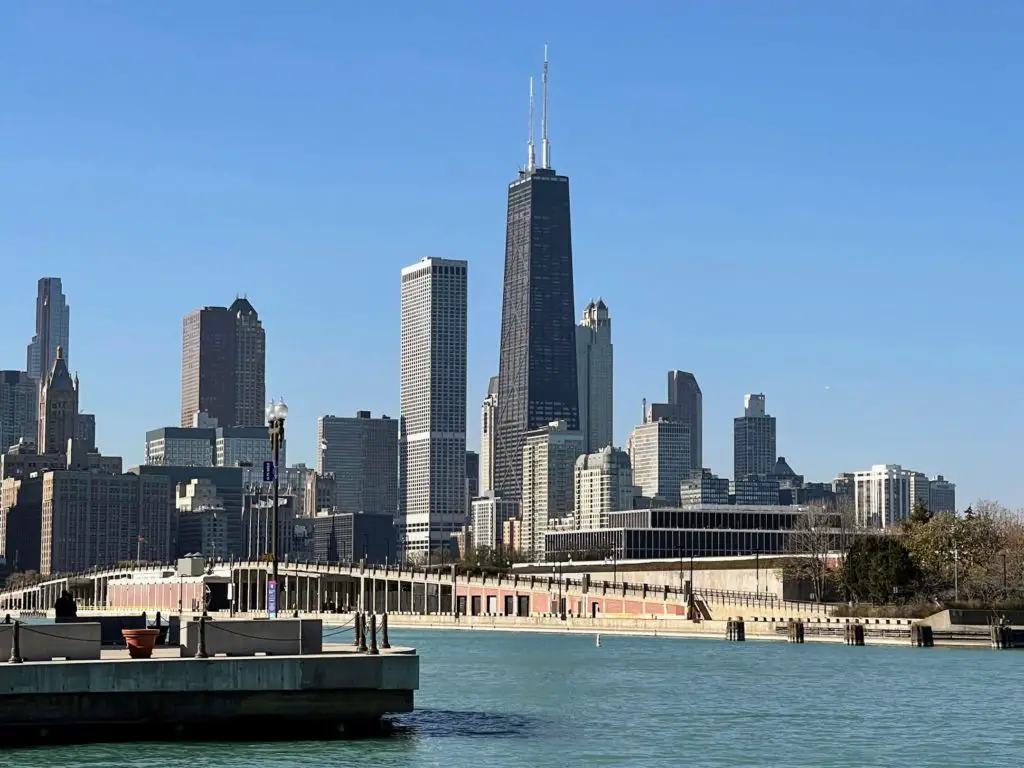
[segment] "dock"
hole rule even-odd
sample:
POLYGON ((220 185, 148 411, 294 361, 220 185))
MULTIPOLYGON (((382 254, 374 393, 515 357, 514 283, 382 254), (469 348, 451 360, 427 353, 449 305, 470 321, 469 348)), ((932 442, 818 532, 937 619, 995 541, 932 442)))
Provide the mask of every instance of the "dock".
POLYGON ((183 626, 180 645, 156 647, 150 659, 132 659, 127 649, 100 646, 100 623, 21 625, 17 650, 12 645, 13 625, 2 626, 0 634, 0 739, 5 745, 170 740, 260 740, 373 736, 388 732, 388 715, 412 712, 419 683, 419 655, 411 648, 378 648, 376 644, 323 644, 320 620, 204 620, 183 626))

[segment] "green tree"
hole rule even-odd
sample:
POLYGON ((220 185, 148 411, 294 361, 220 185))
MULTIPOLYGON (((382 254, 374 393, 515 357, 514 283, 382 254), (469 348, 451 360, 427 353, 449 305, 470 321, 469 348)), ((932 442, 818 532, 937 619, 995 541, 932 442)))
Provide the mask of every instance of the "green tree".
POLYGON ((997 555, 1002 551, 1004 538, 1001 521, 994 516, 976 513, 961 517, 951 512, 943 512, 933 516, 927 523, 912 526, 906 536, 906 545, 922 574, 922 589, 934 598, 946 598, 954 595, 962 599, 986 599, 991 597, 991 579, 986 575, 997 555))
POLYGON ((919 575, 919 571, 908 549, 898 537, 890 535, 871 535, 856 540, 847 555, 841 573, 842 582, 852 599, 859 602, 887 603, 902 595, 906 596, 912 593, 919 575))

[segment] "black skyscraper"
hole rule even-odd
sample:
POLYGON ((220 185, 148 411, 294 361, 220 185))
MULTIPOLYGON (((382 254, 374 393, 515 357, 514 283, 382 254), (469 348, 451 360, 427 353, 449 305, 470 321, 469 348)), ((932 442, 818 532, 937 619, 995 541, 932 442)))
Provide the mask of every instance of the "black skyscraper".
POLYGON ((541 167, 534 167, 531 81, 531 130, 528 165, 509 186, 499 375, 495 461, 495 491, 499 497, 514 500, 522 498, 522 451, 525 432, 562 419, 571 431, 579 429, 570 212, 569 179, 550 168, 547 135, 547 57, 545 52, 541 167))

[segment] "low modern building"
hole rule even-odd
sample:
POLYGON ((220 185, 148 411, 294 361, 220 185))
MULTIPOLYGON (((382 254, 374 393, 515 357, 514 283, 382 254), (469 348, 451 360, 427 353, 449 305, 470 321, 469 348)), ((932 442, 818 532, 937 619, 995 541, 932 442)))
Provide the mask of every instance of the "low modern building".
POLYGON ((715 505, 687 508, 667 508, 613 512, 610 516, 607 528, 572 531, 550 532, 546 534, 545 554, 547 560, 562 560, 570 556, 591 559, 646 559, 781 554, 787 551, 788 539, 797 519, 807 513, 802 507, 724 506, 715 505))

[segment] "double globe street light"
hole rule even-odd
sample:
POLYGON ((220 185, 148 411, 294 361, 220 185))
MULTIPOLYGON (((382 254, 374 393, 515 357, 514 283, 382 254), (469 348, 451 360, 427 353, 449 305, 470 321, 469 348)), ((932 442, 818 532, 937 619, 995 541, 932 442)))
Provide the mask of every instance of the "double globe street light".
POLYGON ((271 618, 276 617, 278 605, 278 519, 279 497, 279 464, 280 452, 284 441, 285 423, 288 413, 288 408, 283 399, 279 401, 271 401, 266 407, 266 415, 272 452, 273 476, 273 499, 270 542, 272 566, 271 580, 268 585, 267 608, 271 618))

